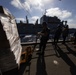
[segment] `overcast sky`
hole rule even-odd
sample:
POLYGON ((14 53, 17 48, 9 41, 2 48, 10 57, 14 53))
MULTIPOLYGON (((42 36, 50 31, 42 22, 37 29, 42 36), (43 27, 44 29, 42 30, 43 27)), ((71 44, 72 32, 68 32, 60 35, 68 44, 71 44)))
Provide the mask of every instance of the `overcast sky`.
POLYGON ((72 28, 76 28, 76 7, 75 9, 76 5, 76 0, 0 0, 0 5, 1 5, 9 9, 10 12, 15 16, 16 20, 22 20, 24 22, 26 18, 26 14, 28 16, 28 20, 29 19, 31 23, 36 23, 34 22, 38 19, 40 19, 40 18, 45 12, 45 8, 46 10, 46 15, 51 16, 56 16, 60 19, 63 20, 67 20, 68 22, 69 27, 72 28))

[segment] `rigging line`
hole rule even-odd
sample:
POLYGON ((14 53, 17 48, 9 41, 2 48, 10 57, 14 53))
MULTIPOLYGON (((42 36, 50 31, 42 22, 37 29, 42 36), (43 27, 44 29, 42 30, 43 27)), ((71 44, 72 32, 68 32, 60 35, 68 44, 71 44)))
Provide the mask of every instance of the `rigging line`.
POLYGON ((30 12, 27 10, 26 9, 23 5, 21 6, 24 8, 24 12, 26 10, 27 13, 31 16, 30 12))
POLYGON ((15 1, 22 6, 25 10, 24 11, 25 11, 26 10, 26 11, 31 17, 31 15, 28 10, 27 11, 26 9, 23 5, 24 4, 20 4, 17 0, 15 1))

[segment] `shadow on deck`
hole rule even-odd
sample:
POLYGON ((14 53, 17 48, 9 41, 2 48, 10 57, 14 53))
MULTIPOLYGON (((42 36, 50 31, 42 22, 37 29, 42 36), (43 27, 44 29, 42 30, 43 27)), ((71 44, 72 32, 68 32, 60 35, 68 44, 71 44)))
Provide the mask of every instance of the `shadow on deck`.
POLYGON ((46 47, 45 54, 43 55, 39 54, 38 55, 36 50, 38 47, 38 45, 36 46, 31 58, 29 61, 23 64, 22 63, 19 71, 19 75, 76 75, 76 49, 74 45, 70 42, 65 43, 67 44, 58 43, 55 47, 55 45, 52 45, 52 43, 48 43, 46 47))

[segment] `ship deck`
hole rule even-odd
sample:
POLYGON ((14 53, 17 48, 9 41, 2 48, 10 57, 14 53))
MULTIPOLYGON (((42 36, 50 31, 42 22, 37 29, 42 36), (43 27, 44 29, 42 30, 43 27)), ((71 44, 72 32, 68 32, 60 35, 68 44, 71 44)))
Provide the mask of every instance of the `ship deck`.
MULTIPOLYGON (((76 75, 76 45, 73 45, 72 42, 66 42, 66 44, 62 44, 62 42, 59 42, 57 45, 57 46, 52 45, 52 42, 49 43, 48 42, 45 50, 45 54, 44 55, 38 54, 38 51, 37 51, 39 47, 39 44, 37 44, 34 48, 34 52, 33 53, 30 61, 22 64, 21 65, 19 72, 19 75, 76 75)), ((24 50, 26 46, 23 44, 23 48, 24 50)))

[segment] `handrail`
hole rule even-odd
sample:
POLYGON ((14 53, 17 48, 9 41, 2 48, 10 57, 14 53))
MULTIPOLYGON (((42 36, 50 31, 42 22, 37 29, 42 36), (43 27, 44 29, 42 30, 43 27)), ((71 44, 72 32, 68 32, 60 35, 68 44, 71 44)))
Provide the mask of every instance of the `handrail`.
MULTIPOLYGON (((33 45, 40 44, 40 42, 28 42, 26 43, 24 42, 20 44, 23 46, 29 45, 33 45)), ((49 41, 46 43, 53 43, 53 41, 49 41)), ((60 43, 63 41, 61 40, 59 41, 57 42, 60 43)), ((64 41, 67 42, 74 42, 70 40, 71 41, 64 41)))

